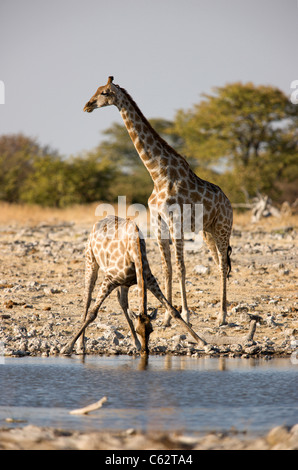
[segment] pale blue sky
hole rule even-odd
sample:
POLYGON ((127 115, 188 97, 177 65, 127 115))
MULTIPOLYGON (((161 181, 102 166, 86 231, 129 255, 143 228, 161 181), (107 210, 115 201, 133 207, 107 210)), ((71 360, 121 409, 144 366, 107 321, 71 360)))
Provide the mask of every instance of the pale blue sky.
POLYGON ((0 105, 0 134, 21 132, 37 138, 42 145, 48 144, 66 156, 94 148, 102 138, 101 132, 115 122, 122 122, 119 112, 115 107, 98 110, 91 114, 83 113, 83 106, 99 85, 105 84, 109 75, 113 75, 116 83, 128 90, 147 118, 158 117, 172 119, 179 108, 187 109, 200 100, 200 93, 210 92, 212 87, 236 81, 275 85, 290 95, 290 83, 298 78, 298 10, 297 0, 67 0, 0 0, 0 78, 5 84, 5 104, 0 105))

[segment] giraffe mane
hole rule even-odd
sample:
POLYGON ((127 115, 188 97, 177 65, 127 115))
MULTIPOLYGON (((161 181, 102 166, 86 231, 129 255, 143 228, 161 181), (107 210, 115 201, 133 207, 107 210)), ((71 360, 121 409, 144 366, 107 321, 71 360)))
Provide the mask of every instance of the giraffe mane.
POLYGON ((178 153, 169 143, 158 134, 158 133, 152 126, 148 120, 144 115, 137 104, 128 92, 123 88, 118 85, 114 85, 123 92, 132 104, 135 109, 136 109, 139 116, 145 125, 147 126, 154 136, 156 140, 160 142, 163 147, 164 147, 172 153, 173 153, 186 161, 187 165, 189 165, 188 163, 183 156, 178 153))

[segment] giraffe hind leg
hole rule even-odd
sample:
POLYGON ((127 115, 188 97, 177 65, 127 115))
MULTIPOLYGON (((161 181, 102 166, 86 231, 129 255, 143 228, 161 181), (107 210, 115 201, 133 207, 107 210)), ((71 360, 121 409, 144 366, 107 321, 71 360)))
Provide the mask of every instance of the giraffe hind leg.
MULTIPOLYGON (((167 226, 165 222, 159 214, 158 218, 157 239, 159 247, 161 257, 163 274, 165 279, 165 296, 170 304, 172 304, 172 269, 171 254, 169 232, 167 226)), ((166 309, 163 325, 166 327, 170 327, 171 317, 171 313, 169 309, 166 309)))
POLYGON ((232 268, 231 263, 231 256, 230 258, 232 251, 232 247, 229 245, 227 249, 227 262, 228 266, 227 277, 229 280, 229 276, 232 268))
POLYGON ((225 239, 221 239, 217 241, 218 256, 219 260, 220 279, 221 289, 220 287, 221 295, 221 310, 218 318, 218 322, 219 326, 226 325, 227 323, 226 319, 227 309, 227 279, 229 275, 231 268, 231 259, 230 261, 231 248, 229 244, 229 240, 225 239))
POLYGON ((219 265, 219 261, 218 252, 215 240, 211 233, 204 231, 203 232, 203 238, 205 242, 210 250, 213 258, 217 266, 219 265))
POLYGON ((219 326, 227 324, 226 318, 227 310, 227 294, 226 290, 227 279, 231 270, 231 261, 230 257, 232 250, 229 244, 229 237, 222 238, 208 232, 203 232, 203 237, 212 254, 214 260, 218 267, 220 271, 220 292, 221 310, 218 318, 218 322, 219 326))

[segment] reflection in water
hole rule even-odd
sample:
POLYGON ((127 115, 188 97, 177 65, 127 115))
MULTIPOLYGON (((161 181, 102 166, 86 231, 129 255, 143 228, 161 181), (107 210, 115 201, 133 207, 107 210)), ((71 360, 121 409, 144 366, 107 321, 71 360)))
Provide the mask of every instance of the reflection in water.
POLYGON ((141 356, 140 359, 140 361, 138 369, 141 370, 146 370, 148 366, 149 356, 141 356))
POLYGON ((237 429, 266 430, 277 424, 295 424, 298 420, 298 368, 288 359, 276 359, 269 361, 260 359, 204 358, 165 355, 144 357, 134 356, 83 356, 39 358, 5 358, 5 364, 0 367, 0 421, 10 416, 27 421, 32 424, 90 429, 126 429, 130 427, 145 429, 182 429, 190 431, 229 429, 233 426, 237 429), (86 406, 99 400, 105 395, 109 399, 101 409, 85 417, 69 416, 69 410, 86 406))
MULTIPOLYGON (((78 363, 84 364, 85 368, 98 369, 98 367, 115 367, 124 370, 162 370, 166 371, 175 370, 198 370, 202 371, 213 370, 223 371, 230 370, 245 370, 261 368, 269 368, 278 369, 291 366, 289 360, 284 358, 276 358, 270 361, 260 358, 229 358, 221 356, 216 358, 204 357, 174 356, 175 355, 153 356, 102 356, 74 355, 70 357, 44 358, 46 359, 36 358, 27 358, 28 362, 44 360, 47 364, 53 359, 57 365, 59 361, 69 361, 71 364, 78 363)), ((26 361, 26 358, 21 359, 26 361)))

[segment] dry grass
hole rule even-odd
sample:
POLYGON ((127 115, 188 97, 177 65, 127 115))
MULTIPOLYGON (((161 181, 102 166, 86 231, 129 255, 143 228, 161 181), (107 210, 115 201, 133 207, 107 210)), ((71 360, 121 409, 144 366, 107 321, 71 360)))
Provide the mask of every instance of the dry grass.
POLYGON ((74 205, 64 209, 56 208, 43 207, 36 205, 28 205, 12 204, 1 202, 0 205, 0 225, 8 225, 33 226, 37 224, 45 222, 50 223, 72 222, 79 223, 88 223, 92 224, 96 219, 95 214, 95 210, 98 204, 97 203, 85 205, 74 205))
MULTIPOLYGON (((57 208, 42 207, 37 205, 28 205, 12 204, 0 202, 0 225, 33 226, 37 224, 44 223, 58 224, 64 222, 69 222, 87 224, 91 225, 99 218, 95 216, 96 207, 101 203, 96 203, 81 205, 75 205, 63 209, 57 208)), ((251 212, 240 213, 234 212, 234 227, 249 229, 250 227, 254 230, 261 228, 268 230, 272 230, 287 226, 298 227, 298 215, 293 216, 284 215, 279 218, 275 217, 263 218, 256 224, 251 224, 251 212)), ((117 215, 117 208, 115 204, 115 212, 117 215)))
POLYGON ((279 228, 290 227, 290 226, 296 229, 298 228, 298 215, 291 215, 283 214, 279 217, 268 217, 260 219, 260 221, 256 223, 251 223, 251 210, 243 213, 238 213, 234 210, 234 227, 244 228, 249 229, 250 227, 255 231, 259 229, 263 229, 270 232, 272 230, 278 230, 279 228))

